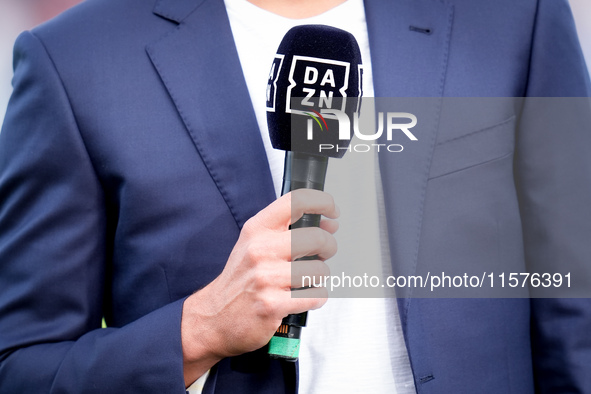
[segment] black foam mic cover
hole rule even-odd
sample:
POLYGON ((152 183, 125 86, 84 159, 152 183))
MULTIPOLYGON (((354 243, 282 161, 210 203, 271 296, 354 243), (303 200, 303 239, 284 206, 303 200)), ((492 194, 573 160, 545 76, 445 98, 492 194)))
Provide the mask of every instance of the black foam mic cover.
MULTIPOLYGON (((304 25, 294 27, 286 33, 279 47, 270 72, 267 88, 267 114, 270 138, 275 149, 331 157, 343 157, 351 138, 343 138, 339 131, 346 123, 340 124, 334 111, 339 111, 346 114, 350 120, 349 127, 353 126, 353 113, 359 110, 362 91, 362 66, 360 50, 353 35, 343 30, 323 25, 304 25)), ((354 134, 349 129, 349 136, 354 134)))

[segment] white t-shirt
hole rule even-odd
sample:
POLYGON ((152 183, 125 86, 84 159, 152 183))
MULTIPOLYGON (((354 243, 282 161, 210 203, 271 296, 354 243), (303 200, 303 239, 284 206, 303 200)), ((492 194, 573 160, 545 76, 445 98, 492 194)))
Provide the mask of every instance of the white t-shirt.
MULTIPOLYGON (((413 378, 403 337, 396 300, 385 292, 378 298, 330 298, 323 308, 309 313, 307 327, 303 329, 299 362, 299 387, 301 393, 391 393, 400 394, 415 393, 413 378)), ((349 0, 323 14, 311 18, 294 20, 279 16, 257 7, 245 0, 225 0, 233 35, 267 155, 277 195, 280 194, 283 172, 284 152, 273 149, 269 139, 265 105, 268 74, 276 51, 285 33, 294 26, 305 24, 323 24, 349 31, 355 36, 360 46, 364 67, 364 97, 373 97, 373 85, 367 28, 363 0, 349 0)), ((325 190, 333 195, 341 210, 340 229, 335 235, 340 248, 336 256, 328 261, 329 266, 336 268, 345 260, 358 262, 385 275, 391 274, 386 225, 384 218, 384 203, 377 157, 374 153, 347 153, 343 159, 330 161, 325 190), (363 233, 364 243, 361 249, 355 241, 360 235, 360 228, 363 233), (359 205, 369 205, 363 214, 359 214, 359 205)), ((372 106, 363 104, 364 110, 372 110, 372 106)), ((199 393, 201 389, 194 391, 192 385, 190 393, 199 393)), ((205 377, 196 382, 201 385, 205 377)))

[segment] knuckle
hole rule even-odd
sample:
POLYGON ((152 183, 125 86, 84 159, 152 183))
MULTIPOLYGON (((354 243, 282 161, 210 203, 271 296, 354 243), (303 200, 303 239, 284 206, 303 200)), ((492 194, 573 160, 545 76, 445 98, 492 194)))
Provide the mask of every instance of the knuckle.
POLYGON ((247 248, 246 253, 249 260, 253 263, 258 263, 265 260, 266 254, 266 248, 263 243, 255 242, 250 242, 247 248))
POLYGON ((316 246, 321 246, 325 244, 327 240, 326 236, 326 232, 318 227, 312 227, 314 228, 310 228, 309 232, 311 241, 316 246))
POLYGON ((326 197, 329 209, 330 208, 334 208, 336 204, 334 198, 331 194, 327 193, 324 193, 326 197))
POLYGON ((310 306, 310 309, 318 309, 325 305, 328 299, 328 294, 326 289, 322 288, 317 288, 317 298, 313 299, 310 306))
POLYGON ((284 199, 286 203, 286 205, 287 203, 290 207, 293 201, 293 191, 288 193, 287 193, 280 197, 280 199, 284 199))
POLYGON ((255 234, 258 227, 257 222, 257 220, 256 215, 245 222, 242 229, 242 233, 248 236, 255 234))
POLYGON ((297 189, 291 191, 285 195, 286 201, 292 209, 296 209, 300 206, 302 198, 301 194, 303 189, 297 189))
POLYGON ((335 237, 330 234, 328 234, 328 248, 331 255, 332 255, 336 254, 338 247, 338 245, 335 237))
POLYGON ((320 270, 319 274, 324 277, 329 276, 330 276, 331 271, 329 266, 326 263, 322 262, 321 261, 319 272, 320 270))
POLYGON ((327 232, 319 228, 315 228, 314 233, 312 234, 316 243, 316 247, 324 249, 331 246, 331 238, 334 238, 327 232))
POLYGON ((260 289, 260 290, 268 288, 273 285, 272 277, 267 270, 261 269, 257 269, 253 276, 254 283, 256 288, 260 289))
POLYGON ((278 303, 274 299, 270 297, 262 297, 257 304, 257 314, 262 317, 266 319, 274 319, 278 315, 279 307, 278 303))
POLYGON ((325 305, 328 299, 326 298, 328 297, 322 297, 324 298, 319 298, 317 302, 315 310, 316 309, 318 309, 325 305))

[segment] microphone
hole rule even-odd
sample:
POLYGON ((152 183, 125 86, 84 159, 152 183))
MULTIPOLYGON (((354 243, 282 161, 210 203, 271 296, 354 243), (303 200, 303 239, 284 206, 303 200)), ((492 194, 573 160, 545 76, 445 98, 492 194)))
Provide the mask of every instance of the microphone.
MULTIPOLYGON (((271 142, 274 148, 286 151, 282 195, 300 188, 323 190, 329 157, 341 158, 349 147, 352 123, 348 120, 360 109, 362 90, 362 66, 360 50, 353 35, 343 30, 323 25, 304 25, 294 27, 286 33, 279 47, 271 68, 267 88, 267 118, 271 142)), ((306 324, 307 312, 286 316, 269 343, 268 353, 273 358, 296 361, 299 355, 301 330, 306 324)), ((306 227, 319 227, 321 215, 305 214, 298 221, 291 225, 291 229, 306 227)), ((315 260, 319 256, 307 256, 297 260, 315 260)))

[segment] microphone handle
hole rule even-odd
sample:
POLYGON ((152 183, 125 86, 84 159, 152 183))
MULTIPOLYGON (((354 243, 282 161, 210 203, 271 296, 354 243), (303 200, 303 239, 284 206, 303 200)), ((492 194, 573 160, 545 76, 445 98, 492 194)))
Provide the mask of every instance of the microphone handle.
MULTIPOLYGON (((328 163, 328 158, 309 154, 286 151, 282 195, 294 190, 305 188, 323 191, 328 163)), ((268 351, 270 357, 295 362, 299 355, 301 330, 306 325, 307 311, 299 314, 291 314, 284 318, 281 325, 270 340, 268 351)), ((321 214, 304 214, 299 220, 291 225, 290 229, 309 227, 320 227, 321 214)), ((314 260, 319 256, 305 256, 295 261, 314 260)), ((300 289, 292 289, 293 292, 300 289)))

